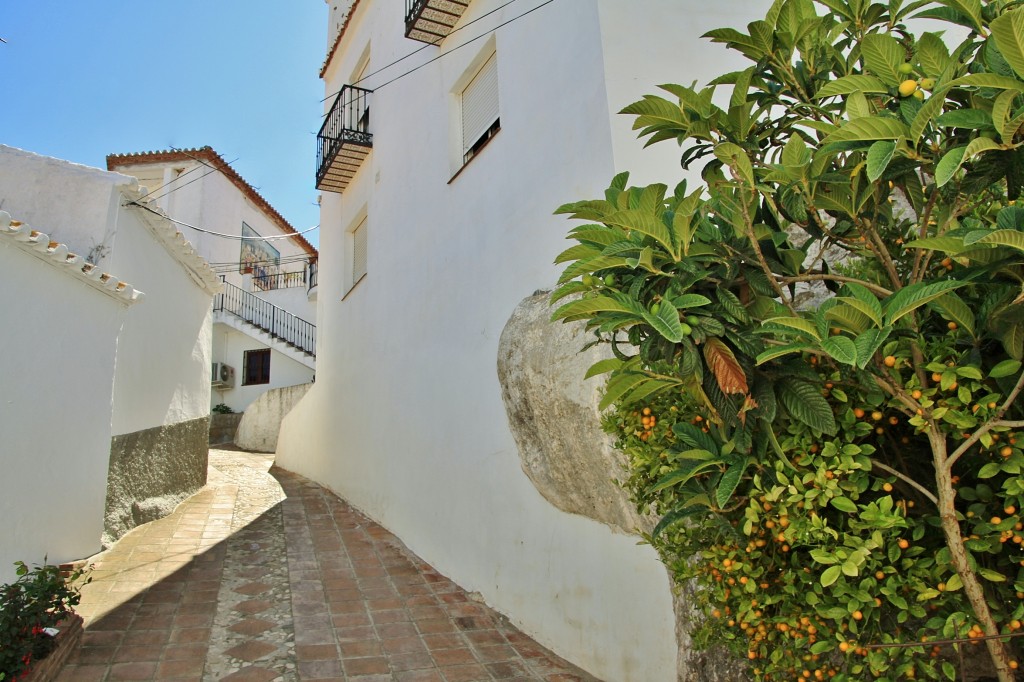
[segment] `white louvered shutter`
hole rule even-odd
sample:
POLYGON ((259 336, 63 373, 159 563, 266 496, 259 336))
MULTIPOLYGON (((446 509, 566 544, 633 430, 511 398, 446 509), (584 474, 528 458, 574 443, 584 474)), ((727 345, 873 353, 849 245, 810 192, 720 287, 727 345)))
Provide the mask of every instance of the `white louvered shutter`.
POLYGON ((498 84, 496 56, 492 55, 464 90, 462 96, 463 152, 468 152, 499 117, 499 107, 498 84))
POLYGON ((351 284, 353 285, 357 283, 361 277, 367 274, 367 221, 364 219, 352 233, 352 273, 351 284))

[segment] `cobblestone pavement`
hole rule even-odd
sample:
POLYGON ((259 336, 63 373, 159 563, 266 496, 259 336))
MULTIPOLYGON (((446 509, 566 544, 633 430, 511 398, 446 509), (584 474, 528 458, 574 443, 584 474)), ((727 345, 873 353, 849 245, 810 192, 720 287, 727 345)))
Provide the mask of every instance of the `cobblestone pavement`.
POLYGON ((82 646, 62 672, 60 682, 120 680, 229 680, 264 682, 307 680, 350 680, 354 682, 468 682, 482 680, 591 682, 595 679, 553 655, 410 552, 398 539, 316 483, 272 466, 274 456, 229 450, 211 450, 208 485, 166 517, 133 530, 107 551, 93 557, 93 581, 84 587, 79 612, 87 621, 82 646))

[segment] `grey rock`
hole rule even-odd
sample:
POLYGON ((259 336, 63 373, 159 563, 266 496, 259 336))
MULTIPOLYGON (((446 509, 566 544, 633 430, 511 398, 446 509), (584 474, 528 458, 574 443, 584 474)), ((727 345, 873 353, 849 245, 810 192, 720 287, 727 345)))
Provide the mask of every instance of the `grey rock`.
POLYGON ((651 528, 651 520, 641 517, 617 481, 625 477, 624 456, 613 447, 612 440, 601 428, 598 406, 604 377, 582 380, 591 364, 612 355, 606 344, 580 352, 589 339, 582 324, 552 324, 547 292, 540 292, 526 299, 516 308, 501 335, 498 352, 498 373, 509 423, 518 447, 523 470, 543 496, 558 509, 597 520, 621 532, 634 533, 639 528, 651 528))
MULTIPOLYGON (((523 470, 548 502, 563 511, 595 519, 620 532, 632 534, 651 530, 657 519, 639 514, 618 481, 626 477, 625 457, 614 448, 612 439, 602 430, 598 407, 604 382, 603 377, 582 380, 591 364, 612 355, 607 344, 580 351, 592 338, 581 323, 560 324, 550 322, 549 292, 538 292, 520 303, 503 329, 498 350, 498 373, 510 426, 518 447, 523 470)), ((693 608, 692 584, 672 591, 678 647, 677 669, 679 682, 743 682, 747 663, 724 649, 693 650, 689 633, 698 615, 693 608)))

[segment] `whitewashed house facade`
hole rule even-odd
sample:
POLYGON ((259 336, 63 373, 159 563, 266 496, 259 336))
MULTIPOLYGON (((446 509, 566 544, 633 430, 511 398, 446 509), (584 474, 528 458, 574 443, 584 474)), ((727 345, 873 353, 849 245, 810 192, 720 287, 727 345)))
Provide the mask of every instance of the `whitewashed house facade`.
POLYGON ((268 390, 312 382, 315 370, 317 271, 318 251, 212 148, 198 148, 108 155, 107 169, 136 177, 151 201, 175 221, 188 240, 224 280, 224 291, 214 300, 210 408, 221 403, 240 413, 268 390))
POLYGON ((0 194, 6 214, 0 253, 5 293, 0 299, 0 313, 5 321, 0 338, 0 391, 5 409, 0 411, 0 427, 5 443, 0 510, 5 521, 0 531, 0 578, 9 574, 13 560, 58 562, 87 557, 134 526, 170 512, 178 502, 202 487, 206 482, 211 311, 213 297, 220 289, 220 279, 159 210, 145 204, 135 179, 0 145, 0 194), (12 227, 9 215, 24 223, 12 227))
POLYGON ((645 151, 619 110, 664 83, 707 79, 723 70, 726 51, 697 38, 708 29, 753 17, 767 2, 673 0, 439 1, 330 0, 328 55, 321 74, 325 82, 325 122, 318 140, 318 187, 322 190, 318 381, 283 423, 277 464, 324 483, 398 535, 410 548, 555 652, 607 681, 673 681, 677 675, 677 645, 670 582, 653 549, 596 521, 557 510, 538 493, 521 468, 495 369, 499 335, 517 304, 536 290, 553 286, 561 270, 551 262, 564 247, 568 222, 551 214, 562 203, 601 196, 615 172, 630 170, 632 184, 681 180, 678 152, 665 144, 645 151))

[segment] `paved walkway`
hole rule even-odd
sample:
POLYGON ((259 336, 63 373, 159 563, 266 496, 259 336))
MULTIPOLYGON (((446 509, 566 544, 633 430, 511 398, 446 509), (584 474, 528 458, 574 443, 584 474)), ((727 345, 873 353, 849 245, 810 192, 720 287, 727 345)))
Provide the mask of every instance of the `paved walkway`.
POLYGON ((312 481, 273 467, 273 456, 211 449, 208 485, 167 517, 134 530, 94 559, 93 582, 85 587, 78 611, 87 621, 82 647, 61 674, 60 682, 119 680, 232 680, 262 682, 304 680, 350 680, 354 682, 467 682, 481 680, 590 681, 594 679, 547 651, 410 552, 397 538, 312 481))

